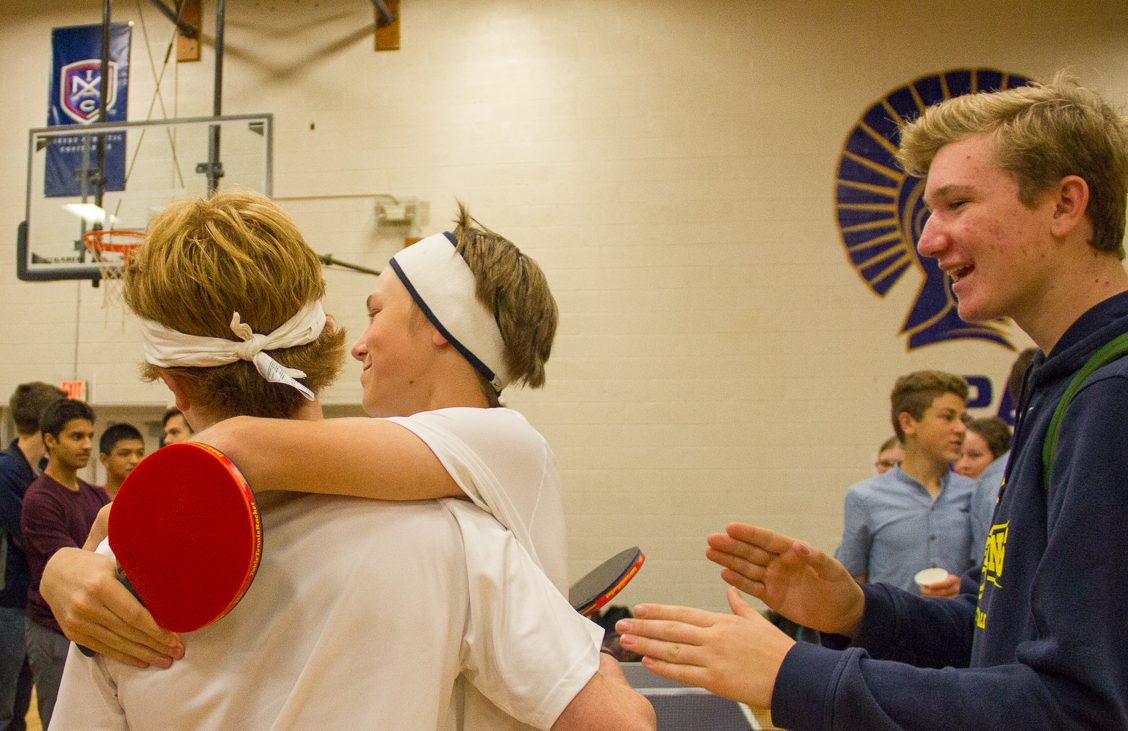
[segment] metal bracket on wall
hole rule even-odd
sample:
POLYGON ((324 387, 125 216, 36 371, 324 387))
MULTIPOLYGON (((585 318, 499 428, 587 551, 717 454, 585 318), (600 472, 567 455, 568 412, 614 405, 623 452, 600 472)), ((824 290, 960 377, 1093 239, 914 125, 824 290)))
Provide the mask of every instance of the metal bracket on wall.
POLYGON ((400 50, 400 22, 399 18, 400 0, 371 0, 373 5, 376 19, 375 44, 375 51, 400 50))
POLYGON ((201 0, 176 0, 174 9, 169 7, 161 0, 150 0, 151 4, 155 7, 176 26, 178 31, 177 44, 177 62, 200 61, 201 0))

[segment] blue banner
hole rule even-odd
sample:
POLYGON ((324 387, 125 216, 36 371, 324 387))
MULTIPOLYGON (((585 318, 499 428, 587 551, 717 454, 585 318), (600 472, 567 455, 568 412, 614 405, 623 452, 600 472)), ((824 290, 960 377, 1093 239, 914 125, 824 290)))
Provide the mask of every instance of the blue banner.
MULTIPOLYGON (((106 122, 126 121, 128 97, 128 71, 131 41, 131 29, 128 23, 111 23, 108 76, 109 82, 103 85, 101 77, 102 25, 57 28, 52 31, 53 60, 49 104, 48 126, 98 123, 102 89, 108 88, 106 122)), ((50 139, 46 153, 45 195, 49 197, 64 196, 93 195, 97 176, 97 136, 75 135, 50 139)), ((106 181, 105 191, 122 191, 125 186, 125 134, 120 132, 102 135, 105 150, 102 173, 106 181)))

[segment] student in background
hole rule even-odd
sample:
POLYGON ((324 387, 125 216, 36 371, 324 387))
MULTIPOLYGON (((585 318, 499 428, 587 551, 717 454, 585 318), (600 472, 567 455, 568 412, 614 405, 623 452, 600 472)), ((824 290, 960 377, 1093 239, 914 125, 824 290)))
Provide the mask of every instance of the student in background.
POLYGON ((125 479, 145 456, 145 444, 140 431, 129 423, 117 423, 107 428, 100 437, 99 446, 99 460, 106 472, 106 483, 105 488, 112 501, 125 479))
POLYGON ((161 446, 188 441, 193 435, 193 431, 180 410, 175 407, 171 407, 164 412, 162 419, 162 427, 161 446))
POLYGON ((1008 412, 1000 412, 999 416, 1003 418, 1008 424, 1013 426, 1017 419, 1016 411, 1022 395, 1025 376, 1037 352, 1037 348, 1028 348, 1019 352, 1012 364, 1006 383, 1006 392, 1011 406, 1008 412))
POLYGON ((967 470, 964 474, 975 477, 976 483, 970 506, 971 534, 971 559, 974 566, 982 563, 985 543, 991 524, 991 520, 1001 486, 1009 453, 1012 437, 1011 429, 997 416, 974 420, 969 424, 964 453, 956 468, 967 470), (972 474, 976 465, 983 465, 978 473, 972 474), (968 441, 973 441, 972 445, 968 448, 968 441))
POLYGON ((904 452, 900 441, 895 434, 882 443, 876 454, 873 467, 875 476, 887 473, 895 467, 900 466, 904 458, 904 452))
POLYGON ((66 398, 65 391, 44 381, 19 384, 9 399, 9 408, 16 427, 17 436, 0 455, 0 569, 3 573, 0 583, 0 729, 19 731, 25 728, 24 719, 28 711, 32 685, 31 671, 26 658, 25 615, 30 577, 26 559, 20 538, 20 522, 23 498, 28 487, 40 473, 45 463, 46 450, 39 427, 40 417, 49 404, 66 398))
POLYGON ((954 471, 970 479, 977 480, 987 467, 1003 456, 1009 451, 1012 434, 1009 426, 1001 419, 994 416, 972 419, 967 424, 967 430, 958 460, 953 467, 954 471))
POLYGON ((952 596, 958 592, 958 575, 969 568, 970 544, 969 505, 974 482, 952 472, 949 465, 957 460, 966 429, 963 422, 968 386, 961 377, 938 371, 917 371, 897 379, 891 394, 891 415, 895 432, 903 444, 904 456, 901 466, 851 486, 847 491, 843 533, 837 557, 859 581, 885 582, 905 590, 934 595, 952 596), (936 567, 949 572, 946 579, 918 589, 913 577, 921 570, 936 567))
POLYGON ((24 498, 21 516, 21 528, 30 574, 27 602, 27 621, 25 629, 28 659, 34 678, 39 714, 45 729, 49 725, 58 691, 69 644, 51 610, 38 590, 44 567, 53 554, 61 548, 82 546, 101 508, 111 501, 103 488, 84 482, 76 473, 87 466, 92 453, 95 415, 92 409, 82 401, 65 399, 54 402, 43 412, 40 428, 48 455, 48 462, 43 472, 28 488, 24 498))

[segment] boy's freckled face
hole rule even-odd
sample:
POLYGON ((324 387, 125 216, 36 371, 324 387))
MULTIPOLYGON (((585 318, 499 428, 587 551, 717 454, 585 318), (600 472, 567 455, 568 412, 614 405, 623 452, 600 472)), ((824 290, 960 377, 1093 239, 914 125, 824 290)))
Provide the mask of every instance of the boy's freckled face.
POLYGON ((1044 195, 1031 209, 1020 202, 1018 182, 995 163, 992 139, 985 135, 977 135, 946 145, 938 151, 929 169, 924 198, 931 211, 917 246, 919 254, 937 259, 940 268, 952 279, 952 289, 957 298, 959 315, 965 320, 979 322, 1006 316, 1018 319, 1035 308, 1041 295, 1051 283, 1054 273, 1045 263, 1052 240, 1049 234, 1053 210, 1052 200, 1044 195))

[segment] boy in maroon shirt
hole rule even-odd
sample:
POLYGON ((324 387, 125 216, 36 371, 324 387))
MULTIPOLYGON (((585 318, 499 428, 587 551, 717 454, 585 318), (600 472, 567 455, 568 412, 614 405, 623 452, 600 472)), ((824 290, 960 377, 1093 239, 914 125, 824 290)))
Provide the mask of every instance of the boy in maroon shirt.
POLYGON ((48 454, 48 463, 42 474, 29 486, 24 496, 21 520, 23 543, 31 577, 28 593, 26 633, 27 653, 37 692, 39 714, 45 729, 49 725, 69 645, 51 611, 39 592, 39 585, 45 564, 57 549, 68 546, 81 547, 101 507, 110 501, 103 488, 91 485, 78 478, 77 472, 88 465, 92 452, 95 414, 85 402, 67 399, 56 402, 47 408, 41 417, 40 428, 48 454))

